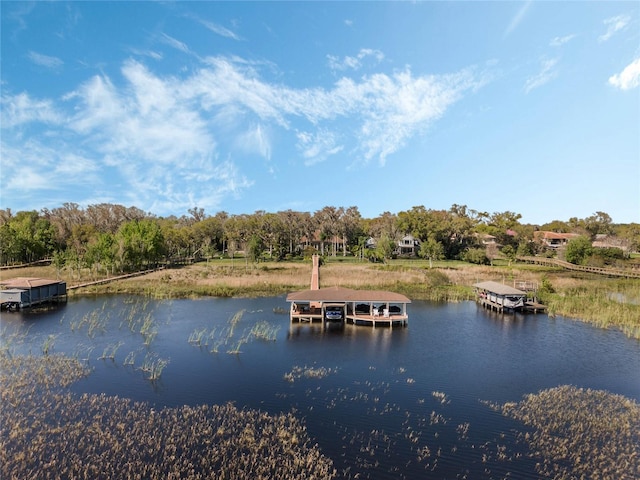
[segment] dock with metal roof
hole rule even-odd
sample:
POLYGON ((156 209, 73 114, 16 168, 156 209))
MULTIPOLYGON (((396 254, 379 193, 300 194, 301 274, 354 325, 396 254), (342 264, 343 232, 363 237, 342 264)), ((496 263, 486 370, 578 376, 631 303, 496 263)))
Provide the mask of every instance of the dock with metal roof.
POLYGON ((66 282, 58 280, 54 280, 30 277, 20 277, 16 278, 0 281, 0 305, 2 309, 15 310, 32 307, 46 303, 56 303, 67 300, 67 293, 66 282))
POLYGON ((487 281, 474 284, 473 286, 476 292, 476 299, 479 304, 486 308, 500 312, 508 311, 541 312, 545 310, 545 306, 535 301, 528 300, 526 291, 522 290, 494 281, 487 281))
POLYGON ((391 327, 408 325, 408 317, 407 306, 412 301, 404 295, 392 292, 375 290, 356 290, 337 286, 326 288, 320 288, 319 261, 318 257, 314 255, 313 262, 310 289, 289 294, 286 299, 290 304, 290 318, 292 323, 313 323, 320 322, 324 326, 335 323, 343 325, 347 323, 357 325, 380 326, 391 327))

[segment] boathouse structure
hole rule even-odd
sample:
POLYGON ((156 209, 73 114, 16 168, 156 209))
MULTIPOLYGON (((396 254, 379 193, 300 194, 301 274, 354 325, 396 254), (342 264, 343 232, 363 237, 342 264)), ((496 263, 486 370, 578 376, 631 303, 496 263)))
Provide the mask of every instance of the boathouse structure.
MULTIPOLYGON (((485 281, 473 285, 476 292, 476 301, 481 305, 486 308, 500 312, 509 311, 513 312, 517 311, 538 313, 545 310, 545 306, 538 303, 535 299, 531 302, 527 297, 527 291, 519 289, 493 281, 485 281)), ((528 286, 531 282, 520 282, 519 285, 526 285, 529 291, 532 287, 528 286)))
POLYGON ((473 285, 476 291, 477 301, 484 307, 499 311, 508 310, 514 311, 524 308, 527 295, 526 292, 494 281, 485 281, 473 285))
POLYGON ((292 293, 287 296, 287 301, 291 303, 290 314, 292 323, 309 322, 307 323, 322 322, 324 327, 328 323, 347 323, 357 325, 382 326, 391 327, 408 325, 407 304, 411 303, 410 299, 401 294, 383 291, 356 290, 340 287, 330 287, 292 293))
POLYGON ((342 325, 346 324, 391 327, 408 325, 407 305, 411 303, 410 299, 401 294, 386 291, 366 290, 356 290, 337 286, 326 288, 320 288, 320 264, 318 255, 314 255, 312 260, 311 289, 290 293, 286 299, 290 304, 290 315, 291 323, 311 323, 320 322, 325 327, 330 324, 342 325))
POLYGON ((16 278, 0 281, 0 304, 2 309, 15 310, 27 308, 46 303, 55 303, 67 300, 67 293, 66 282, 62 281, 28 277, 19 277, 16 278))

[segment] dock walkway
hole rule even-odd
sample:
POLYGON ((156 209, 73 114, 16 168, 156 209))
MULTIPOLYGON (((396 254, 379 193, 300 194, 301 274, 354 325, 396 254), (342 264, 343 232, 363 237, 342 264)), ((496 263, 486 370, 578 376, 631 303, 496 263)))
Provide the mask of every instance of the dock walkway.
POLYGON ((320 288, 319 277, 319 267, 320 263, 318 254, 312 256, 312 261, 313 263, 312 267, 311 282, 310 290, 317 290, 320 288))

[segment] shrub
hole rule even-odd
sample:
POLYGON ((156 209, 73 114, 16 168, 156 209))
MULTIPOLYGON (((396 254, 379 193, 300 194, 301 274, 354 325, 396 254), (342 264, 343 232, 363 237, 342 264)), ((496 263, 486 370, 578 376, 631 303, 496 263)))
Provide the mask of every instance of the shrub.
POLYGON ((488 265, 490 262, 488 258, 484 249, 478 248, 469 248, 465 253, 463 259, 468 262, 471 263, 483 265, 488 265))
POLYGON ((570 240, 566 247, 565 258, 568 262, 579 265, 584 264, 587 258, 592 254, 593 249, 590 238, 585 236, 581 236, 574 239, 570 240))

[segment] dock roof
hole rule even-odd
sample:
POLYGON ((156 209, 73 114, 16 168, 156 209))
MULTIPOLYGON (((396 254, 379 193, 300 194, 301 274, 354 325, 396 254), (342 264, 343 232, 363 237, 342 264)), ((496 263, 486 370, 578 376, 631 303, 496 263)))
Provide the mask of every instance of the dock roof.
POLYGON ((46 279, 34 277, 18 277, 14 278, 5 280, 0 280, 0 286, 6 289, 27 289, 31 288, 57 284, 64 283, 63 281, 57 280, 46 279))
POLYGON ((290 293, 286 300, 290 302, 301 301, 328 302, 353 302, 402 303, 406 304, 412 301, 404 295, 393 292, 372 290, 357 290, 341 287, 331 287, 329 288, 323 288, 312 290, 307 290, 290 293))
POLYGON ((500 295, 515 295, 526 296, 526 292, 494 281, 486 281, 472 285, 476 288, 481 289, 500 295))

